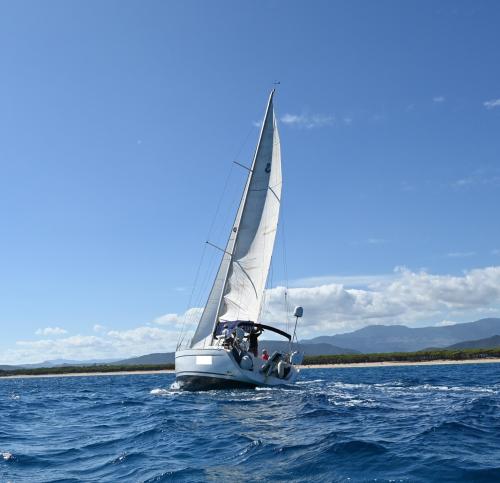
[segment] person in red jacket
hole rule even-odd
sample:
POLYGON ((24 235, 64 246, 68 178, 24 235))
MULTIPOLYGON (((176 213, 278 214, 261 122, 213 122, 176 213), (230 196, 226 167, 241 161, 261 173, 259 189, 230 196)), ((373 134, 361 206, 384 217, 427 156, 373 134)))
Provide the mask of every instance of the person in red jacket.
POLYGON ((269 357, 268 353, 266 349, 263 349, 262 351, 262 355, 261 357, 263 361, 267 361, 269 358, 269 357))

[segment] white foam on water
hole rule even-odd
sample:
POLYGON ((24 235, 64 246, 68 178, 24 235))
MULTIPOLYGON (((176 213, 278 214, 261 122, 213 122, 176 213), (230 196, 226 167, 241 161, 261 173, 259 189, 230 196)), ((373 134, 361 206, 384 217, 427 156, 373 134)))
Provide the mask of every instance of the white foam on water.
POLYGON ((150 390, 150 394, 154 395, 161 394, 167 391, 166 389, 157 388, 150 390))
POLYGON ((151 395, 170 395, 175 393, 170 390, 171 389, 155 388, 156 389, 152 389, 150 392, 151 395))
POLYGON ((422 384, 424 385, 411 386, 407 387, 406 390, 416 391, 423 390, 427 391, 446 392, 474 392, 495 394, 499 391, 489 388, 485 387, 471 386, 452 386, 440 385, 422 384))
POLYGON ((320 382, 324 382, 324 380, 320 379, 315 379, 317 380, 301 381, 296 382, 297 385, 303 385, 316 383, 320 382))
POLYGON ((175 381, 171 384, 170 389, 173 390, 180 390, 181 388, 181 384, 180 386, 179 382, 175 381))
POLYGON ((0 453, 5 461, 13 460, 14 459, 14 455, 8 451, 0 453))

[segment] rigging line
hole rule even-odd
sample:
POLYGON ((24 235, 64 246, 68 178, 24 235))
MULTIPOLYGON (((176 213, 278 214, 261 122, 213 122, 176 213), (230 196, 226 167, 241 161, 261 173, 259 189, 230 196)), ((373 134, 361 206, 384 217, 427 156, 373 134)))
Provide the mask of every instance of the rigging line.
POLYGON ((269 313, 269 307, 268 303, 269 299, 267 296, 268 295, 267 290, 268 290, 272 289, 274 282, 274 272, 273 257, 271 257, 270 272, 268 279, 268 289, 264 290, 263 301, 263 308, 265 303, 265 308, 269 313))
MULTIPOLYGON (((213 252, 208 262, 202 282, 199 285, 195 300, 197 305, 201 305, 208 285, 209 283, 209 279, 212 274, 214 270, 216 256, 215 252, 213 252)), ((207 293, 206 297, 210 296, 207 293)))
POLYGON ((220 247, 214 244, 207 240, 205 243, 211 246, 228 255, 231 257, 232 257, 232 253, 231 253, 220 247))
POLYGON ((193 300, 196 285, 198 281, 199 276, 206 251, 206 246, 204 246, 200 260, 196 272, 195 279, 193 284, 188 302, 183 318, 181 326, 181 329, 177 343, 178 349, 184 338, 184 330, 186 323, 187 313, 193 300))
MULTIPOLYGON (((194 282, 192 288, 188 303, 184 314, 178 341, 177 343, 178 347, 182 344, 184 336, 184 330, 186 326, 186 313, 191 307, 198 282, 199 277, 206 251, 206 243, 203 248, 201 258, 197 268, 194 282)), ((214 225, 218 215, 223 198, 226 192, 233 169, 232 163, 226 177, 224 185, 216 207, 215 213, 213 217, 209 228, 208 233, 206 239, 210 238, 214 225)))
POLYGON ((219 213, 223 198, 226 193, 229 182, 229 180, 233 171, 233 164, 231 164, 230 168, 225 180, 224 185, 219 198, 214 215, 211 222, 206 239, 210 239, 214 225, 219 213))
MULTIPOLYGON (((216 209, 211 222, 206 239, 210 238, 221 207, 224 196, 226 194, 230 179, 233 171, 234 166, 232 163, 226 177, 222 191, 217 204, 216 209)), ((191 293, 189 305, 191 305, 192 300, 198 279, 201 266, 206 250, 206 245, 205 243, 202 253, 202 258, 198 267, 194 285, 191 293)), ((237 158, 248 141, 250 134, 253 130, 253 127, 250 127, 243 141, 238 148, 233 158, 237 158)), ((201 299, 202 295, 202 290, 200 289, 199 299, 201 299)), ((190 308, 188 305, 188 310, 190 308)), ((213 256, 212 259, 213 262, 213 256)))
POLYGON ((218 215, 222 202, 223 197, 226 193, 230 177, 233 171, 234 165, 233 163, 240 165, 246 168, 246 167, 236 161, 236 159, 240 154, 244 147, 248 141, 250 135, 254 128, 255 127, 251 126, 248 131, 243 141, 238 148, 235 153, 233 157, 233 162, 231 166, 225 181, 224 186, 222 190, 221 195, 219 198, 214 216, 206 239, 210 238, 212 230, 218 215))
MULTIPOLYGON (((212 232, 216 219, 219 218, 223 223, 217 230, 216 236, 214 238, 216 241, 221 236, 224 229, 229 223, 229 218, 234 218, 233 203, 234 193, 229 193, 228 187, 230 175, 228 177, 225 183, 218 203, 216 212, 212 221, 211 228, 207 236, 207 240, 212 238, 213 230, 212 232), (227 212, 222 213, 220 209, 221 208, 223 199, 226 194, 228 197, 227 208, 227 212)), ((243 142, 241 144, 233 157, 233 160, 231 164, 230 176, 233 172, 235 164, 245 168, 250 171, 251 170, 236 160, 247 143, 250 135, 254 128, 251 126, 248 131, 243 142)))
POLYGON ((287 260, 286 243, 286 236, 285 223, 286 219, 284 211, 286 210, 282 209, 281 212, 281 223, 282 245, 282 256, 283 266, 285 281, 285 296, 284 305, 286 321, 287 328, 289 328, 290 322, 290 316, 289 318, 290 310, 288 296, 289 285, 288 272, 287 260))
POLYGON ((237 161, 233 161, 233 163, 245 169, 250 172, 254 171, 250 168, 237 161))

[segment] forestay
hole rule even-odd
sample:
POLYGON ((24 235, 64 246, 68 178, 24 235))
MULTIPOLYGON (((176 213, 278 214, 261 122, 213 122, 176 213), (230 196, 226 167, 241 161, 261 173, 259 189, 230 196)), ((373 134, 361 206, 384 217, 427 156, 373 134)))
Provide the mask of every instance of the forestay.
POLYGON ((275 241, 279 215, 282 181, 280 143, 273 107, 273 91, 270 96, 253 162, 231 233, 215 280, 197 329, 192 340, 191 347, 203 346, 212 336, 213 329, 218 320, 233 321, 240 320, 257 322, 259 314, 275 241))

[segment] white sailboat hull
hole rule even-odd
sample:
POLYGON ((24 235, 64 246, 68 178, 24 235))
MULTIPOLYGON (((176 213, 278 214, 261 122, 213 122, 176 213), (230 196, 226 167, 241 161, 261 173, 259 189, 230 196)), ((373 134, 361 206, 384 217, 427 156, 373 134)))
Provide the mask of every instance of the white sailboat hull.
POLYGON ((265 362, 252 356, 253 366, 251 370, 242 369, 236 361, 230 349, 219 347, 181 350, 175 353, 175 362, 176 380, 183 389, 190 390, 200 390, 234 388, 252 388, 258 386, 274 386, 292 384, 296 379, 299 371, 294 365, 290 366, 290 370, 286 376, 282 378, 260 372, 265 362))

